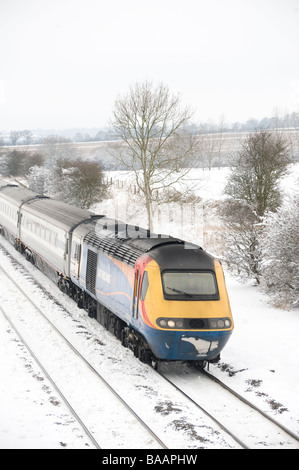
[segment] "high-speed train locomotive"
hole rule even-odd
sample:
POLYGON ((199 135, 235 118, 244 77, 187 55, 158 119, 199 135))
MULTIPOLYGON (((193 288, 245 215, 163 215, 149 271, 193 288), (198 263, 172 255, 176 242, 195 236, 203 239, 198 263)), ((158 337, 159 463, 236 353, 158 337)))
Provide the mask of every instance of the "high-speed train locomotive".
POLYGON ((198 246, 187 244, 179 239, 150 233, 146 230, 111 219, 52 199, 35 193, 28 189, 0 180, 0 233, 5 237, 31 262, 56 282, 61 289, 74 299, 79 307, 84 309, 121 340, 123 345, 130 348, 141 361, 156 364, 160 361, 190 361, 203 365, 207 362, 218 362, 221 351, 227 342, 233 330, 233 321, 221 263, 198 246))

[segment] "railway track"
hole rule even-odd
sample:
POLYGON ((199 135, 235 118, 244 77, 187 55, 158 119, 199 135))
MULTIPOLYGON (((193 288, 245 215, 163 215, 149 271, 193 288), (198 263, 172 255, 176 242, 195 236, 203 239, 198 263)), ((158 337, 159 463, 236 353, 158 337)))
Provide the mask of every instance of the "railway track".
POLYGON ((197 368, 189 368, 188 375, 178 374, 175 370, 176 366, 173 367, 165 366, 163 371, 158 372, 164 379, 192 401, 230 435, 232 436, 241 447, 245 449, 266 448, 280 448, 299 449, 299 436, 287 428, 272 417, 264 412, 242 396, 226 385, 217 378, 205 370, 197 368))
MULTIPOLYGON (((117 411, 116 406, 112 405, 114 417, 104 418, 104 422, 111 421, 115 427, 107 430, 105 426, 99 431, 95 431, 98 422, 103 422, 103 411, 109 408, 102 405, 98 418, 94 418, 92 423, 86 423, 82 417, 92 413, 80 410, 82 403, 94 404, 99 402, 98 396, 103 396, 104 392, 99 391, 99 385, 96 386, 97 390, 93 395, 83 387, 82 394, 73 405, 72 390, 65 391, 65 382, 73 383, 74 379, 64 375, 58 381, 55 363, 60 369, 69 373, 73 370, 78 374, 79 366, 76 361, 70 362, 69 348, 82 361, 86 362, 91 373, 99 380, 97 368, 84 358, 85 350, 87 346, 86 341, 82 340, 85 347, 82 355, 74 345, 74 339, 69 340, 54 324, 42 310, 51 308, 48 303, 52 303, 52 309, 58 309, 59 315, 69 322, 68 326, 75 321, 77 329, 84 330, 84 321, 90 323, 96 322, 97 328, 103 329, 97 322, 88 318, 85 313, 79 310, 83 322, 73 318, 72 313, 65 306, 65 302, 58 299, 62 296, 66 303, 75 303, 54 288, 51 293, 36 278, 26 267, 27 262, 11 248, 7 249, 0 244, 0 265, 2 255, 9 259, 10 269, 10 274, 0 267, 0 281, 3 286, 3 276, 6 276, 8 281, 14 284, 16 301, 15 305, 11 304, 8 308, 10 312, 16 312, 20 303, 20 294, 31 304, 33 313, 28 319, 23 310, 13 317, 14 327, 21 331, 20 336, 28 343, 27 336, 40 336, 43 329, 39 319, 40 316, 45 324, 49 325, 45 335, 40 338, 40 343, 37 347, 38 353, 34 353, 61 392, 61 396, 67 397, 67 401, 71 404, 71 409, 75 409, 75 415, 81 416, 81 428, 87 427, 94 437, 96 447, 107 447, 97 435, 101 436, 105 433, 115 434, 119 426, 119 419, 124 420, 122 411, 117 411), (46 350, 51 350, 52 356, 49 364, 47 364, 47 353, 43 353, 42 346, 55 332, 55 336, 59 335, 65 344, 58 347, 57 358, 53 347, 48 344, 46 350), (42 301, 41 296, 37 296, 42 307, 36 305, 36 300, 33 301, 35 289, 45 295, 42 301), (61 357, 68 357, 67 364, 62 362, 61 357), (62 347, 66 347, 65 353, 61 353, 62 347), (25 293, 30 290, 30 297, 25 293), (25 335, 24 328, 29 330, 25 335), (12 277, 17 277, 16 282, 12 277), (36 334, 32 328, 36 329, 36 334)), ((221 435, 221 429, 216 426, 194 407, 189 410, 191 402, 185 398, 183 404, 177 399, 178 393, 171 400, 159 400, 159 392, 153 389, 151 381, 147 374, 151 375, 155 371, 136 360, 130 351, 123 348, 118 341, 112 337, 121 349, 127 353, 134 364, 134 369, 132 377, 128 377, 124 371, 118 369, 119 377, 123 374, 123 381, 132 381, 131 389, 137 389, 141 395, 141 400, 136 400, 135 395, 131 397, 119 390, 122 378, 116 380, 115 387, 112 383, 112 375, 117 376, 112 371, 109 376, 109 384, 102 376, 101 381, 105 383, 106 387, 113 389, 123 403, 131 409, 139 421, 147 428, 145 432, 132 425, 132 419, 128 418, 129 425, 124 424, 126 436, 115 436, 114 440, 118 442, 117 448, 126 438, 125 448, 189 448, 189 434, 191 438, 190 448, 204 447, 208 446, 213 447, 217 444, 211 444, 211 439, 198 434, 196 430, 202 428, 224 447, 234 447, 234 441, 229 439, 225 434, 221 435), (168 417, 172 413, 181 414, 183 418, 169 421, 168 417), (190 420, 185 417, 187 407, 190 415, 190 420), (152 405, 152 412, 147 411, 147 404, 150 410, 152 405), (145 421, 150 422, 150 426, 146 425, 145 421), (159 431, 152 431, 152 426, 159 431), (182 411, 179 410, 178 406, 182 407, 182 411), (124 394, 127 398, 121 398, 124 394), (137 406, 137 412, 133 411, 137 406)), ((93 386, 94 376, 86 376, 84 372, 80 372, 90 390, 93 386)), ((162 390, 169 397, 173 392, 168 395, 168 390, 164 386, 162 390)), ((6 316, 10 318, 11 314, 5 311, 6 316)), ((37 275, 44 277, 37 269, 37 275)), ((121 369, 123 369, 124 363, 120 361, 121 369)), ((109 365, 117 361, 112 357, 112 361, 109 365)), ((35 349, 30 344, 30 350, 35 349)), ((112 351, 107 351, 108 356, 112 351)))
POLYGON ((221 386, 221 388, 227 391, 232 395, 233 395, 240 401, 244 403, 260 415, 282 431, 286 434, 292 439, 294 439, 297 443, 299 449, 299 436, 268 414, 266 413, 234 390, 225 384, 219 379, 205 370, 200 370, 201 374, 209 378, 216 383, 221 386))
POLYGON ((9 325, 17 336, 30 355, 33 360, 39 367, 43 374, 48 380, 59 396, 62 401, 66 406, 71 414, 74 418, 90 441, 91 445, 98 449, 102 448, 93 436, 85 424, 80 417, 73 408, 69 401, 64 395, 55 381, 48 373, 44 366, 39 360, 36 355, 25 340, 21 334, 18 329, 3 308, 0 305, 0 311, 9 325))
MULTIPOLYGON (((239 403, 241 397, 235 397, 235 402, 231 404, 232 400, 231 395, 232 391, 227 389, 225 393, 229 393, 230 398, 226 400, 223 390, 216 392, 215 384, 212 380, 212 376, 208 376, 206 372, 199 372, 190 368, 188 371, 188 381, 184 375, 174 372, 167 366, 165 372, 162 365, 162 372, 159 372, 160 379, 167 382, 170 387, 176 391, 177 395, 181 396, 181 400, 185 407, 188 402, 193 415, 201 414, 206 416, 205 424, 197 427, 206 427, 213 435, 223 433, 222 444, 225 441, 224 447, 240 448, 267 448, 271 447, 280 448, 299 448, 298 437, 286 429, 279 428, 279 423, 271 423, 270 430, 268 425, 261 424, 260 417, 258 421, 256 417, 260 410, 252 410, 248 411, 249 404, 247 402, 247 411, 241 410, 239 403), (214 395, 217 402, 217 407, 211 406, 214 395), (238 421, 233 423, 231 417, 238 416, 238 421), (258 429, 263 429, 263 433, 257 432, 258 429), (251 424, 247 423, 249 414, 251 424), (276 431, 274 431, 272 426, 276 426, 276 431), (229 409, 228 403, 234 410, 229 409), (255 418, 252 417, 253 413, 255 413, 255 418)), ((5 256, 10 258, 10 261, 21 274, 23 278, 27 278, 28 282, 32 283, 52 301, 61 312, 65 316, 71 317, 72 315, 64 305, 64 302, 60 302, 54 292, 49 292, 44 286, 42 282, 38 282, 35 277, 24 267, 25 259, 22 264, 7 249, 0 244, 0 253, 5 256)), ((139 413, 132 410, 134 418, 139 419, 138 426, 149 428, 146 430, 147 438, 142 437, 142 445, 147 441, 147 446, 157 448, 167 448, 167 445, 157 435, 150 427, 146 425, 143 418, 139 418, 139 413)), ((100 439, 96 439, 95 424, 87 424, 80 417, 76 407, 69 403, 68 407, 77 420, 80 424, 81 428, 88 428, 85 432, 92 442, 94 438, 93 446, 100 448, 103 445, 100 439)), ((150 383, 146 382, 149 368, 133 358, 136 362, 136 368, 142 368, 143 372, 135 375, 142 375, 140 381, 136 382, 135 388, 147 390, 151 390, 151 401, 154 401, 154 396, 159 394, 153 389, 152 382, 156 381, 151 377, 150 383)), ((206 448, 205 445, 200 445, 196 440, 200 442, 209 442, 209 439, 198 437, 194 431, 196 427, 192 423, 189 427, 185 419, 184 426, 178 424, 180 420, 174 420, 177 424, 177 431, 189 432, 192 429, 191 437, 195 439, 195 446, 206 448)), ((83 357, 83 356, 60 331, 56 333, 63 337, 68 349, 71 349, 80 360, 85 362, 93 376, 100 375, 93 365, 83 357)), ((152 408, 156 411, 160 408, 161 414, 165 416, 173 411, 177 414, 178 405, 171 407, 166 400, 163 405, 161 400, 152 408)), ((113 394, 113 389, 119 396, 123 406, 128 407, 128 412, 132 408, 125 401, 113 387, 102 377, 96 380, 101 381, 113 394)), ((87 401, 91 403, 98 403, 98 396, 90 399, 83 395, 81 401, 87 401)), ((176 441, 169 438, 170 448, 180 448, 176 441)), ((167 430, 172 424, 166 420, 164 436, 166 435, 167 430)), ((134 436, 144 435, 134 428, 134 436)), ((136 440, 133 445, 130 441, 131 448, 139 448, 136 440)), ((60 390, 62 396, 68 395, 63 390, 60 390)), ((51 327, 54 331, 57 329, 53 323, 51 327)), ((151 374, 157 375, 156 371, 151 370, 151 374)), ((178 397, 173 403, 179 404, 178 397)), ((3 315, 8 316, 6 312, 1 310, 3 315)), ((40 310, 39 315, 46 316, 40 310)), ((24 320, 19 319, 23 327, 24 320)), ((10 282, 16 282, 10 277, 10 282)), ((34 303, 34 309, 39 308, 34 303)), ((119 416, 124 414, 119 411, 119 416)), ((23 295, 27 296, 23 289, 23 295)), ((27 301, 33 301, 27 297, 27 301)), ((51 323, 48 317, 46 321, 51 323)), ((101 430, 98 434, 103 435, 101 430)), ((51 380, 56 384, 55 379, 51 380)), ((130 380, 134 381, 134 376, 130 380)), ((218 387, 223 386, 218 383, 218 387)), ((20 289, 19 284, 16 288, 20 289)), ((122 437, 118 438, 121 442, 122 437)), ((132 429, 131 423, 129 428, 132 429)), ((47 374, 51 375, 47 370, 47 374)), ((267 417, 263 417, 265 421, 267 417)), ((140 408, 139 411, 142 416, 140 408)))
POLYGON ((27 304, 31 305, 31 315, 28 319, 8 301, 5 308, 0 307, 0 311, 15 332, 34 360, 43 372, 91 442, 98 449, 107 447, 107 435, 112 434, 114 440, 118 441, 125 448, 137 446, 141 448, 146 443, 147 448, 158 448, 167 449, 166 445, 123 399, 119 394, 105 379, 83 356, 45 315, 41 308, 34 303, 24 291, 0 265, 0 277, 2 286, 6 286, 4 276, 9 283, 13 285, 19 301, 21 295, 25 310, 27 304), (63 368, 63 375, 59 376, 57 372, 60 358, 62 351, 67 360, 67 366, 63 368), (86 383, 81 383, 76 391, 71 387, 81 375, 86 383), (118 416, 122 416, 123 426, 119 426, 118 416), (42 347, 46 342, 46 348, 42 347), (41 337, 37 338, 43 332, 41 337))

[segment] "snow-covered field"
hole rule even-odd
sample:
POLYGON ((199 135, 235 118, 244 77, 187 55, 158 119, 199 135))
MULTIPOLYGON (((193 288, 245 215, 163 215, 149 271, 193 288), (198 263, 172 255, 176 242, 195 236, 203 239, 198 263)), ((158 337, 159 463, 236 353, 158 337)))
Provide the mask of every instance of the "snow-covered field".
MULTIPOLYGON (((228 344, 222 353, 220 365, 210 365, 210 371, 238 391, 246 394, 246 397, 299 435, 299 343, 298 339, 299 325, 299 310, 287 311, 275 308, 269 303, 269 299, 250 283, 241 284, 226 272, 226 280, 235 322, 235 330, 228 344)), ((88 448, 89 446, 64 405, 57 400, 49 385, 41 377, 39 372, 0 312, 0 448, 88 448)), ((202 198, 188 220, 188 210, 179 221, 175 208, 165 208, 157 219, 156 224, 164 223, 163 232, 168 231, 171 235, 180 236, 203 245, 208 250, 216 252, 217 248, 214 238, 210 236, 213 229, 212 212, 207 214, 204 207, 211 207, 211 202, 221 198, 227 174, 227 169, 194 173, 193 177, 199 178, 198 195, 202 198)), ((113 198, 99 205, 97 210, 112 217, 128 215, 131 222, 142 224, 143 213, 136 210, 137 200, 130 205, 126 192, 114 188, 112 192, 113 198), (130 211, 135 213, 137 221, 130 211), (121 213, 125 206, 125 212, 121 213)), ((138 362, 128 350, 123 355, 121 381, 125 372, 128 381, 140 379, 140 389, 144 386, 143 375, 147 375, 147 381, 151 380, 151 374, 148 367, 138 362)), ((97 334, 105 345, 100 354, 109 358, 123 349, 120 345, 116 347, 115 339, 92 320, 87 317, 83 319, 82 311, 77 319, 97 334)), ((15 307, 21 311, 23 307, 18 301, 13 290, 2 276, 0 279, 0 305, 4 305, 13 298, 15 307)), ((299 165, 295 165, 291 174, 284 181, 286 191, 293 191, 299 176, 299 165)), ((73 385, 84 389, 88 386, 82 377, 73 385)), ((189 447, 187 435, 183 448, 195 448, 191 436, 189 447)), ((156 392, 167 401, 166 391, 162 388, 156 392)), ((55 364, 63 372, 63 361, 55 364)), ((136 395, 136 400, 140 400, 140 390, 136 395)), ((113 378, 117 383, 117 373, 113 378)), ((45 280, 49 287, 51 281, 45 280)), ((28 269, 35 269, 28 264, 28 269)), ((88 343, 89 352, 92 346, 88 343)), ((24 316, 28 313, 23 309, 24 316)), ((117 178, 123 177, 119 173, 117 178)))

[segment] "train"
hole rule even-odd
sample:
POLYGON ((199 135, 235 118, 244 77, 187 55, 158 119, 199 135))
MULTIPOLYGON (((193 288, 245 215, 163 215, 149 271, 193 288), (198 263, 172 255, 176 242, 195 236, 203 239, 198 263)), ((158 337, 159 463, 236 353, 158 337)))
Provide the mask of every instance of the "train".
POLYGON ((220 354, 233 332, 234 324, 221 262, 197 245, 186 243, 181 239, 153 233, 144 229, 58 201, 16 184, 0 180, 0 233, 23 255, 50 278, 83 309, 112 333, 143 362, 157 367, 161 361, 183 361, 205 367, 207 363, 218 363, 220 354))

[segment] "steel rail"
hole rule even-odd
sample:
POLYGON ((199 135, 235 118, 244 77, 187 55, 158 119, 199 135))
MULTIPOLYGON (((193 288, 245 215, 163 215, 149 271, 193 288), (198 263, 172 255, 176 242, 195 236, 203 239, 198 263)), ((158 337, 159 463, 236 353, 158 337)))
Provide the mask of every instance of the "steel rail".
POLYGON ((80 425, 83 430, 95 446, 98 449, 102 449, 98 443, 91 433, 88 428, 83 421, 76 412, 70 403, 47 371, 46 369, 37 357, 23 337, 17 328, 2 307, 0 305, 0 310, 2 314, 11 327, 14 331, 33 359, 51 384, 67 407, 73 416, 80 425))
POLYGON ((250 407, 274 424, 282 430, 291 437, 299 442, 299 436, 274 418, 262 410, 244 397, 234 390, 228 386, 219 379, 204 369, 200 368, 200 373, 209 378, 218 384, 237 398, 250 407))
MULTIPOLYGON (((131 408, 130 406, 126 404, 122 398, 86 359, 73 346, 46 316, 32 301, 23 290, 14 281, 6 271, 5 273, 17 286, 23 293, 31 304, 39 310, 40 314, 44 317, 57 332, 67 343, 70 347, 88 366, 107 386, 123 403, 135 416, 142 425, 147 428, 151 434, 165 450, 167 448, 164 443, 156 435, 131 408)), ((272 417, 270 416, 248 400, 236 392, 217 378, 202 368, 198 368, 202 374, 214 381, 231 393, 237 398, 267 419, 295 440, 299 441, 299 436, 272 417)), ((211 419, 225 432, 229 435, 244 449, 250 448, 225 426, 214 417, 179 387, 166 377, 159 371, 156 371, 161 377, 169 383, 186 398, 189 400, 205 414, 211 419)), ((1 250, 5 255, 10 257, 19 264, 11 254, 2 246, 3 250, 1 250)), ((46 295, 49 295, 39 283, 37 283, 46 295)), ((27 270, 23 265, 19 265, 23 269, 27 270)), ((35 283, 37 282, 30 274, 30 275, 35 283)), ((4 271, 1 265, 0 268, 4 271)))
POLYGON ((101 381, 122 404, 135 418, 159 444, 163 449, 169 449, 166 445, 156 434, 143 420, 133 409, 106 380, 90 363, 70 342, 41 310, 32 300, 22 288, 15 281, 5 269, 0 265, 0 269, 7 277, 22 293, 27 300, 38 312, 50 325, 57 333, 66 343, 70 348, 101 381))
POLYGON ((156 370, 156 373, 170 384, 179 392, 186 398, 189 400, 207 416, 213 421, 226 433, 231 437, 244 449, 248 449, 250 448, 225 426, 204 408, 193 399, 185 392, 159 371, 156 370))

